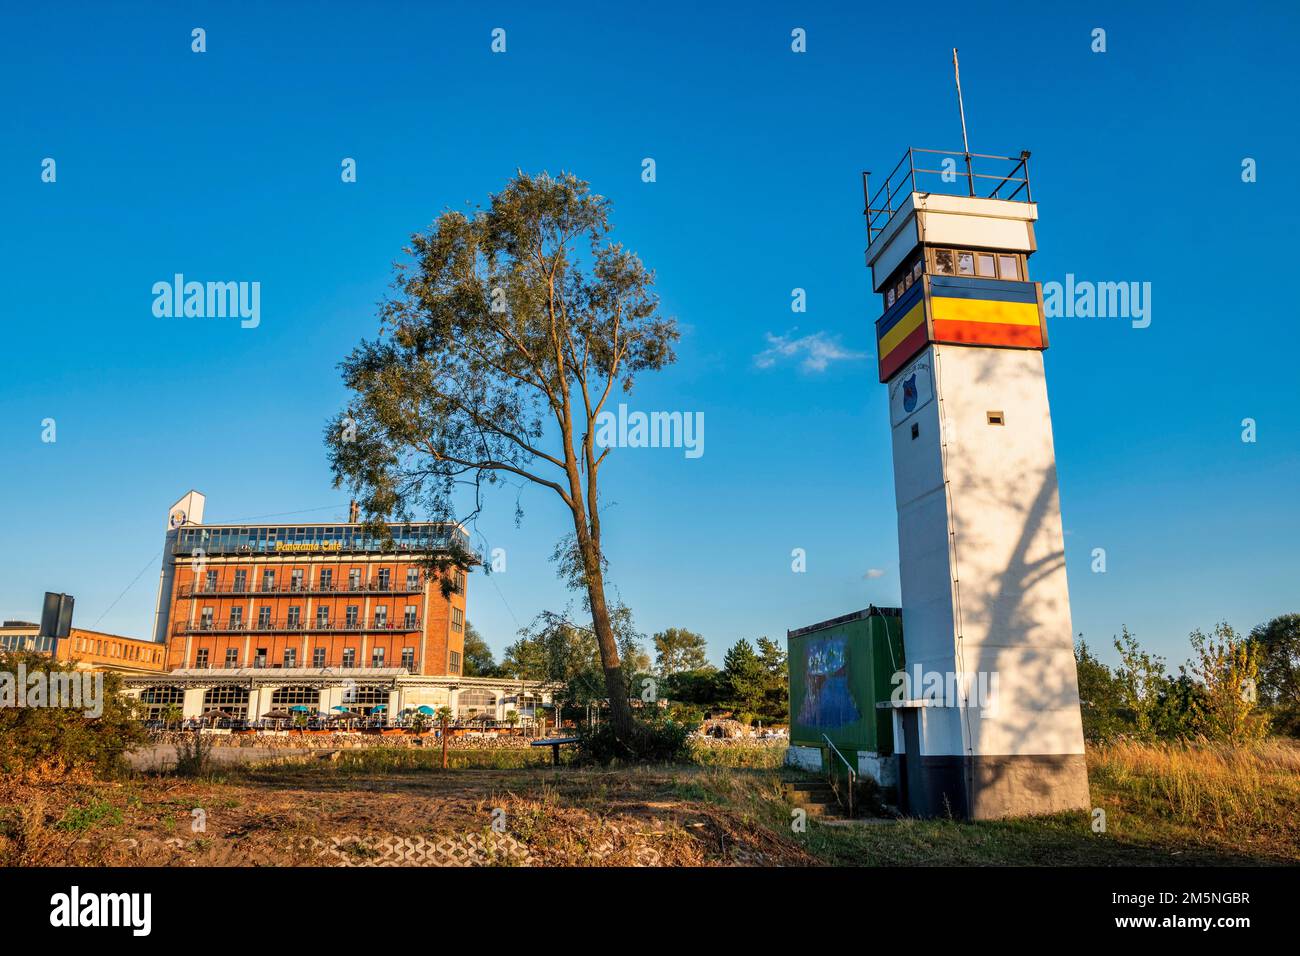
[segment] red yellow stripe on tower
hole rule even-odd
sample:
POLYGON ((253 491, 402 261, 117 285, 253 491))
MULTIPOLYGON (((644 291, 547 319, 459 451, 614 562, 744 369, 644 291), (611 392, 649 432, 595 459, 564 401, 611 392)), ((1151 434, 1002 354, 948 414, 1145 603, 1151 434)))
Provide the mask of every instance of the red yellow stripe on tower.
POLYGON ((880 380, 887 381, 910 359, 930 343, 1035 349, 1046 349, 1047 341, 1038 283, 927 275, 902 296, 876 323, 880 380))

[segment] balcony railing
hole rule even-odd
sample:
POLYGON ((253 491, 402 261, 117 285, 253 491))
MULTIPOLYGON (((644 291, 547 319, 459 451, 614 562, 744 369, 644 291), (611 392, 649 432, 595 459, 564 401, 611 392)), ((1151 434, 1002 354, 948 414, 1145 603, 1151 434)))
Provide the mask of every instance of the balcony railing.
POLYGON ((177 592, 179 597, 224 596, 272 596, 291 595, 314 596, 347 595, 393 595, 416 594, 423 590, 424 578, 412 582, 405 579, 382 585, 378 582, 364 583, 354 586, 348 583, 323 585, 319 584, 285 584, 266 586, 223 584, 209 585, 205 583, 180 585, 177 592))
POLYGON ((215 635, 289 633, 299 634, 342 633, 407 633, 422 630, 422 623, 419 618, 409 619, 402 617, 394 620, 381 623, 372 621, 350 623, 346 621, 314 622, 293 622, 277 619, 266 623, 258 622, 178 622, 173 629, 173 635, 211 634, 215 635))
POLYGON ((908 151, 874 195, 869 193, 868 172, 862 173, 869 246, 913 191, 1032 203, 1028 169, 1029 151, 1022 151, 1018 157, 1010 157, 955 151, 935 150, 909 147, 908 151), (933 162, 943 166, 936 169, 917 164, 933 162))

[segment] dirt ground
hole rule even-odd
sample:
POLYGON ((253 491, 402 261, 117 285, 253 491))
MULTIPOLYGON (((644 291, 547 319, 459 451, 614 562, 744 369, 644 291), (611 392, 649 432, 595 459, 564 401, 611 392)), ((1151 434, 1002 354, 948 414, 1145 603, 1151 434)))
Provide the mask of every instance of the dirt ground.
MULTIPOLYGON (((818 862, 805 849, 760 824, 748 811, 707 798, 719 775, 708 770, 651 769, 611 772, 570 768, 350 774, 317 767, 245 768, 216 782, 144 777, 115 782, 10 786, 0 801, 0 864, 19 865, 211 866, 216 865, 472 865, 617 866, 809 865, 818 862)), ((729 783, 746 771, 727 771, 729 783)))

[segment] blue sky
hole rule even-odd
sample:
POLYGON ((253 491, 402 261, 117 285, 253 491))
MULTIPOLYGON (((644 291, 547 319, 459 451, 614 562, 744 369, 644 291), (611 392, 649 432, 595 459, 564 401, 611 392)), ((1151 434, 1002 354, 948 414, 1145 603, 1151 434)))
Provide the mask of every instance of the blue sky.
MULTIPOLYGON (((192 486, 207 494, 209 521, 298 512, 301 521, 342 518, 348 495, 331 487, 321 428, 346 399, 335 363, 376 326, 375 312, 406 239, 445 209, 481 202, 519 169, 575 172, 612 200, 617 235, 655 269, 664 306, 683 326, 677 365, 638 383, 635 407, 704 412, 707 453, 691 461, 672 449, 615 451, 603 478, 611 580, 646 634, 675 624, 705 633, 715 660, 729 644, 900 598, 886 391, 876 380, 872 323, 882 310, 863 265, 860 170, 887 171, 909 146, 959 148, 949 48, 960 47, 972 150, 1002 154, 1029 148, 1040 218, 1032 278, 1151 282, 1152 326, 1140 330, 1119 319, 1056 319, 1047 353, 1075 630, 1102 645, 1126 623, 1146 645, 1181 662, 1189 629, 1225 619, 1241 629, 1300 606, 1300 511, 1295 507, 1300 441, 1292 221, 1297 200, 1294 65, 1298 19, 1293 4, 1177 4, 1135 13, 1128 4, 958 4, 933 17, 907 5, 658 4, 585 12, 576 5, 174 3, 11 10, 0 44, 0 80, 9 91, 0 160, 4 346, 0 351, 0 615, 31 619, 45 589, 75 594, 78 625, 143 636, 151 624, 166 506, 192 486), (262 324, 153 317, 151 286, 179 272, 193 279, 260 281, 262 324), (771 336, 818 346, 761 366, 771 336), (1090 573, 1092 548, 1107 549, 1107 574, 1090 573), (207 29, 207 53, 191 53, 191 28, 207 29), (342 158, 357 159, 358 182, 340 182, 342 158), (807 54, 790 52, 793 28, 807 30, 807 54), (793 288, 807 289, 807 313, 791 313, 793 288), (807 573, 790 572, 794 547, 807 550, 807 573), (657 183, 641 182, 642 158, 656 159, 657 183), (1258 182, 1242 183, 1243 158, 1258 161, 1258 182), (489 51, 495 27, 506 29, 507 53, 489 51), (1257 419, 1258 441, 1240 440, 1244 417, 1257 419), (43 158, 57 160, 57 182, 41 182, 43 158), (57 442, 41 442, 44 418, 56 419, 57 442), (1095 27, 1106 29, 1107 52, 1091 52, 1095 27)), ((507 549, 507 573, 470 579, 470 616, 498 653, 537 612, 569 601, 548 560, 567 518, 548 492, 525 488, 516 529, 513 491, 493 499, 477 527, 481 546, 507 549)))

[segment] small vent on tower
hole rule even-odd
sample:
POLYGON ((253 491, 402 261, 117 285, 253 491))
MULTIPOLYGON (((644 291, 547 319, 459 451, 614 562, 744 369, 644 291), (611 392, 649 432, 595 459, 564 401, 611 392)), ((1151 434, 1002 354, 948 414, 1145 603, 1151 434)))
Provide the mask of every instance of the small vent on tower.
POLYGON ((1002 426, 1005 424, 1004 413, 1000 410, 995 411, 987 411, 987 421, 989 425, 1002 426))

